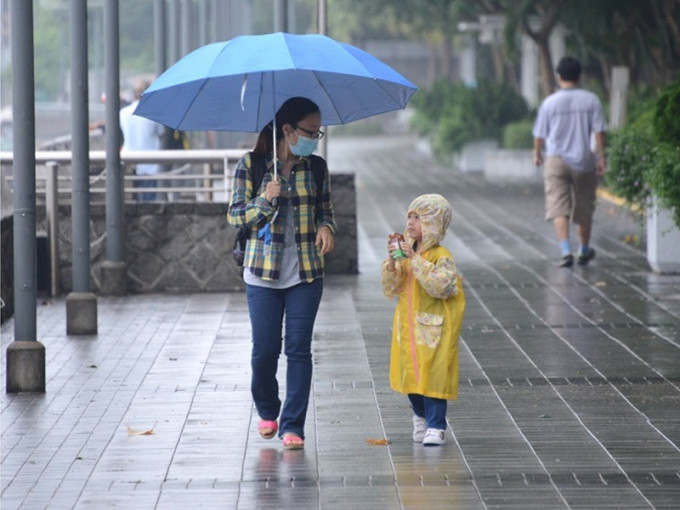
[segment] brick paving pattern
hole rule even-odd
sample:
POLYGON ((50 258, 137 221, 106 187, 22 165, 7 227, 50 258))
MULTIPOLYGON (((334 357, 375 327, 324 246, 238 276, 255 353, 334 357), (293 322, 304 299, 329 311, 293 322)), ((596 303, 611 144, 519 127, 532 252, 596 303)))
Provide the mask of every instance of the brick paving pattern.
MULTIPOLYGON (((38 303, 38 335, 47 352, 47 390, 46 394, 2 394, 2 509, 179 509, 194 508, 275 509, 676 509, 680 507, 680 276, 660 276, 650 272, 642 248, 624 243, 624 237, 641 234, 637 220, 618 207, 603 201, 597 209, 593 244, 599 254, 589 267, 555 268, 558 251, 551 225, 544 221, 541 182, 510 183, 492 182, 439 165, 415 149, 414 139, 398 137, 349 139, 330 137, 330 166, 338 171, 356 171, 360 275, 328 277, 314 339, 315 369, 305 451, 283 451, 279 442, 259 438, 249 391, 249 325, 244 293, 134 296, 122 298, 98 297, 99 334, 95 337, 66 337, 64 298, 50 299, 38 303), (451 201, 454 213, 447 241, 465 278, 467 308, 461 342, 461 384, 459 400, 449 404, 447 446, 428 449, 411 442, 411 420, 406 398, 391 391, 387 380, 390 328, 394 304, 382 296, 378 277, 388 232, 403 229, 405 209, 416 195, 439 191, 451 201), (389 446, 368 444, 368 439, 389 439, 389 446)), ((2 326, 2 368, 4 380, 6 346, 13 340, 13 322, 2 326)))

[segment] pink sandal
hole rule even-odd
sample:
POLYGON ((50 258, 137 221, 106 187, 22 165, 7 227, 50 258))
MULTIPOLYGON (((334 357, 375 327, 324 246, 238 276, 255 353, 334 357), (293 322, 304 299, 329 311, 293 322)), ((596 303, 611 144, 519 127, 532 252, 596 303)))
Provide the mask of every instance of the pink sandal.
POLYGON ((264 439, 272 439, 276 434, 278 430, 278 426, 276 420, 260 420, 258 424, 258 431, 260 435, 264 439))
POLYGON ((298 450, 304 448, 304 440, 295 433, 284 433, 282 441, 284 450, 298 450))

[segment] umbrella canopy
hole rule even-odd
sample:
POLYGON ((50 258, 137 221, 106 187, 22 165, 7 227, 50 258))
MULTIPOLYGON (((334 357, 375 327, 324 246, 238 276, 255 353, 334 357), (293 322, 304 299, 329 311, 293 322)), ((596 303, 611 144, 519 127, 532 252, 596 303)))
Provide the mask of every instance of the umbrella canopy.
POLYGON ((299 35, 275 33, 263 35, 240 36, 228 41, 206 45, 185 56, 162 74, 143 94, 135 113, 175 129, 257 132, 272 120, 277 110, 287 99, 297 96, 308 97, 320 107, 323 125, 343 124, 382 113, 404 108, 417 87, 389 66, 360 49, 318 34, 299 35))

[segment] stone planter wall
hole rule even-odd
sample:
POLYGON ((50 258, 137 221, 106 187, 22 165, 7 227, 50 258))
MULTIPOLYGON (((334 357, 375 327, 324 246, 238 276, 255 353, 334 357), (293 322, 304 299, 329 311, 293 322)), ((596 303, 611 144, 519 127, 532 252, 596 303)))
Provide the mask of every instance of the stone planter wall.
POLYGON ((680 229, 675 225, 671 212, 665 209, 659 209, 652 203, 647 209, 647 258, 651 268, 658 273, 665 274, 680 273, 680 229))
POLYGON ((454 155, 452 163, 464 173, 479 172, 484 172, 486 158, 488 153, 497 150, 498 146, 498 142, 494 140, 480 140, 465 144, 459 154, 454 155))
POLYGON ((540 181, 543 175, 542 168, 538 168, 534 166, 532 150, 506 149, 497 149, 493 150, 488 150, 485 155, 484 166, 484 175, 487 180, 518 181, 540 181))
MULTIPOLYGON (((239 291, 245 289, 240 272, 234 263, 231 254, 237 230, 228 224, 226 218, 228 204, 222 203, 126 203, 124 210, 125 232, 125 261, 127 265, 128 289, 129 293, 171 293, 239 291)), ((338 227, 334 251, 327 258, 327 274, 349 274, 358 272, 358 250, 356 236, 356 200, 353 174, 332 174, 332 195, 338 227)), ((98 293, 101 287, 101 266, 106 256, 105 208, 103 204, 93 204, 90 209, 91 269, 91 292, 98 293)), ((59 209, 59 228, 60 272, 62 294, 72 291, 71 249, 72 227, 70 205, 61 205, 59 209)), ((45 206, 39 206, 36 211, 37 231, 45 230, 45 206)))

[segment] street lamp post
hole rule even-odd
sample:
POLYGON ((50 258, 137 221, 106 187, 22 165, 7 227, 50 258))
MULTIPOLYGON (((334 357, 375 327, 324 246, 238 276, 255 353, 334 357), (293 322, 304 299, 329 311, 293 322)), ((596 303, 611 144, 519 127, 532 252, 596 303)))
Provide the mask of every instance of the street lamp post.
POLYGON ((35 201, 35 123, 34 88, 33 3, 22 0, 11 0, 11 33, 13 70, 12 74, 14 159, 14 213, 13 217, 15 326, 14 331, 14 340, 7 348, 6 392, 19 392, 45 392, 45 346, 37 341, 36 242, 35 201))

